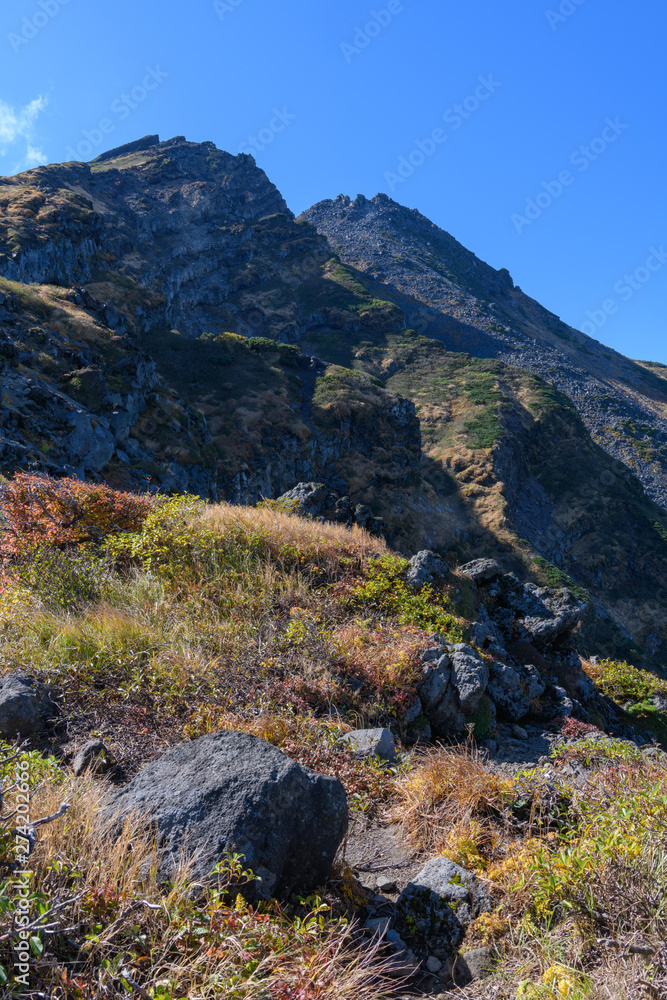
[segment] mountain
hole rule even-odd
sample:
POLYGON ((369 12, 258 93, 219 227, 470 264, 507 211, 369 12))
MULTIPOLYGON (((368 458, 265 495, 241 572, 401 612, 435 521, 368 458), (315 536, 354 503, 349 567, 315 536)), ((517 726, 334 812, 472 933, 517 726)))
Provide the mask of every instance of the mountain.
POLYGON ((540 583, 571 581, 593 598, 582 641, 591 652, 618 653, 656 663, 667 632, 667 596, 661 588, 667 566, 667 368, 628 360, 569 327, 515 287, 507 271, 490 268, 428 220, 383 196, 320 202, 297 219, 252 157, 221 152, 212 144, 150 136, 85 163, 44 166, 0 181, 0 349, 3 396, 0 463, 6 475, 21 467, 102 479, 114 485, 184 491, 244 504, 280 495, 301 481, 317 480, 385 518, 390 544, 408 554, 430 546, 460 561, 493 551, 507 569, 540 583))

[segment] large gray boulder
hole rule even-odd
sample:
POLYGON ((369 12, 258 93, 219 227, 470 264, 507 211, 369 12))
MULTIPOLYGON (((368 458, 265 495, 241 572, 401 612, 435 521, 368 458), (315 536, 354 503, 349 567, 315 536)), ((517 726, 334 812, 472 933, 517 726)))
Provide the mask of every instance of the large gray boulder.
POLYGON ((490 615, 507 638, 530 643, 540 650, 568 651, 574 644, 574 633, 587 610, 589 604, 566 588, 558 590, 543 588, 531 583, 521 585, 514 574, 506 574, 499 582, 499 600, 490 615))
POLYGON ((419 589, 425 585, 437 583, 445 579, 451 572, 450 568, 442 558, 430 550, 422 550, 410 559, 406 579, 408 584, 415 589, 419 589))
POLYGON ((167 878, 175 871, 181 852, 193 862, 192 878, 204 881, 227 852, 242 854, 244 865, 262 880, 238 888, 249 901, 289 896, 293 892, 307 894, 326 881, 337 850, 347 830, 348 814, 345 791, 339 779, 301 767, 272 745, 247 733, 222 731, 172 748, 145 767, 124 787, 111 796, 103 817, 117 825, 126 817, 137 813, 146 825, 156 828, 160 851, 160 874, 167 878))
POLYGON ((0 680, 0 737, 7 739, 30 736, 43 730, 47 720, 57 714, 57 706, 53 699, 51 689, 36 677, 24 672, 16 672, 7 675, 0 680))

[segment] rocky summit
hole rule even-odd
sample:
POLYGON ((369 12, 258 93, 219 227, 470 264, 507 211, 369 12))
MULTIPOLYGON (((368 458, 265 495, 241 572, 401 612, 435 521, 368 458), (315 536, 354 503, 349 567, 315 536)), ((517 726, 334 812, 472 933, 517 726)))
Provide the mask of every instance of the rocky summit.
POLYGON ((667 631, 667 598, 663 586, 667 562, 667 368, 629 360, 560 321, 514 285, 508 271, 492 269, 418 213, 382 195, 322 201, 296 219, 252 156, 223 153, 212 144, 148 136, 92 160, 40 167, 0 181, 0 355, 2 390, 0 461, 6 475, 21 469, 104 481, 116 487, 190 493, 239 504, 280 497, 302 483, 318 483, 346 504, 350 524, 358 507, 406 557, 427 549, 460 563, 493 555, 507 571, 538 586, 559 584, 577 588, 591 601, 581 638, 588 650, 657 662, 667 631))

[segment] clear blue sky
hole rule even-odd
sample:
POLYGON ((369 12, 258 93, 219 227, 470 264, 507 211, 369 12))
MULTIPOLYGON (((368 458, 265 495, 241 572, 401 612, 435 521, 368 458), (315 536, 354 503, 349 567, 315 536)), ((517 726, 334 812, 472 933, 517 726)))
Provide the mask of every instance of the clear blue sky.
POLYGON ((516 283, 570 323, 628 355, 667 363, 667 255, 667 208, 665 200, 667 73, 665 0, 526 0, 510 4, 492 0, 287 0, 203 0, 177 3, 172 0, 4 0, 0 14, 0 173, 10 174, 31 164, 67 160, 91 136, 91 155, 148 133, 211 141, 235 154, 259 135, 256 157, 296 213, 322 198, 382 191, 419 210, 495 267, 508 266, 516 283), (396 181, 401 156, 419 165, 403 182, 396 181), (428 156, 418 149, 438 128, 440 141, 428 156), (105 118, 107 134, 95 133, 105 118))

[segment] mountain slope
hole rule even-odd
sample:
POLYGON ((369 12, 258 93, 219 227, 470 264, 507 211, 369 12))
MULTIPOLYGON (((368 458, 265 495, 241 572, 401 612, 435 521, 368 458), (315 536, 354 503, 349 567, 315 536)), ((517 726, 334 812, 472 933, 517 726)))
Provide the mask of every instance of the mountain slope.
POLYGON ((242 504, 280 495, 302 480, 320 480, 385 518, 390 542, 408 555, 428 545, 460 559, 495 551, 506 567, 543 584, 570 576, 595 599, 583 640, 591 652, 656 655, 667 636, 667 599, 661 589, 667 566, 667 517, 660 506, 667 380, 660 366, 630 362, 570 329, 515 287, 506 271, 495 272, 422 217, 382 197, 321 203, 297 220, 252 157, 219 152, 212 144, 149 138, 138 148, 120 148, 89 164, 52 165, 0 180, 0 329, 3 340, 2 470, 28 467, 127 485, 193 492, 242 504))
POLYGON ((360 195, 354 202, 344 196, 318 203, 302 215, 327 237, 343 260, 371 277, 375 293, 398 303, 404 309, 409 327, 442 340, 450 349, 498 359, 540 375, 572 399, 596 442, 634 470, 653 499, 667 508, 667 372, 661 368, 632 361, 568 326, 517 288, 506 270, 496 271, 415 210, 409 210, 381 194, 369 200, 360 195))

